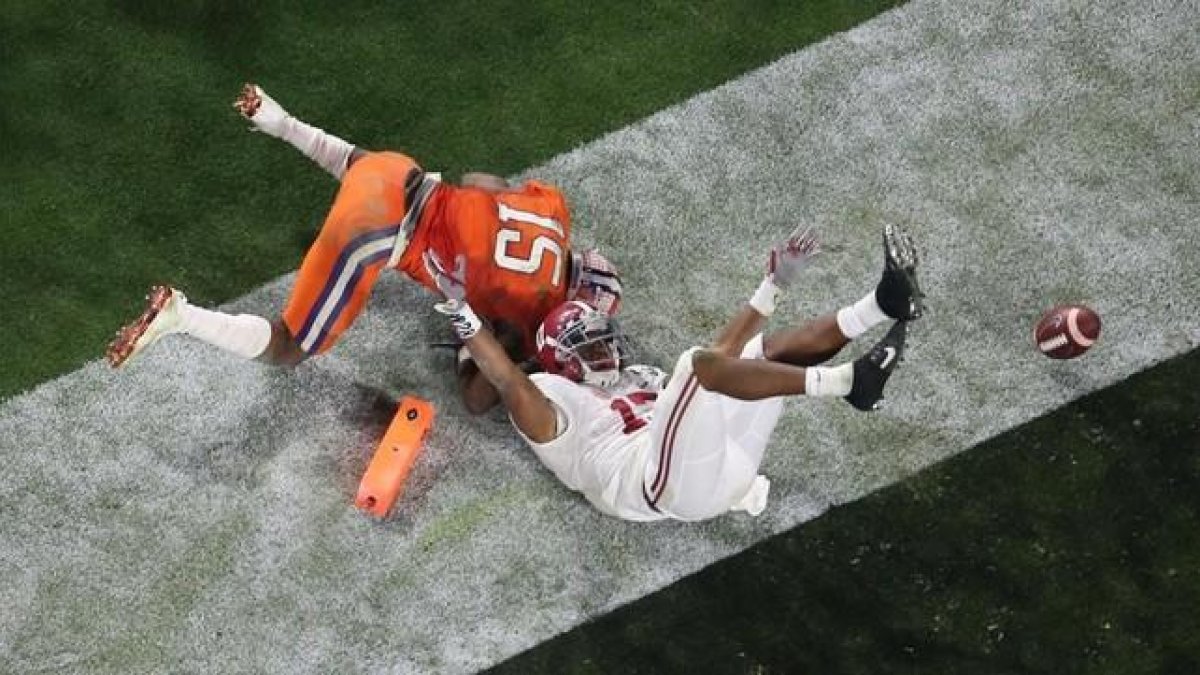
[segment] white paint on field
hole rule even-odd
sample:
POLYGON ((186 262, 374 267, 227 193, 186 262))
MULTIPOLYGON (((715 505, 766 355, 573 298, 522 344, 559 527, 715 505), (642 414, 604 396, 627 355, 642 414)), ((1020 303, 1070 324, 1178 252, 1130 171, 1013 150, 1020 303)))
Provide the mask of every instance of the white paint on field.
MULTIPOLYGON (((564 187, 575 211, 577 240, 604 248, 625 273, 626 323, 649 356, 662 362, 711 335, 756 286, 765 247, 803 221, 820 229, 828 250, 796 297, 782 304, 775 326, 861 298, 879 275, 879 227, 889 220, 909 226, 922 250, 930 314, 910 332, 911 350, 882 413, 862 416, 838 401, 791 401, 763 468, 772 480, 771 502, 761 519, 733 515, 703 524, 631 524, 604 518, 556 484, 499 417, 472 419, 460 410, 449 382, 453 355, 423 346, 449 334, 424 292, 394 279, 384 281, 366 314, 334 352, 291 373, 243 363, 185 339, 168 339, 124 373, 93 364, 0 406, 0 672, 466 672, 492 664, 824 511, 898 480, 1023 421, 1200 344, 1200 121, 1200 5, 1168 1, 917 2, 530 170, 564 187), (437 425, 395 517, 377 525, 350 508, 355 485, 388 418, 378 390, 421 393, 439 403, 437 425), (1037 354, 1031 328, 1046 306, 1081 301, 1100 311, 1105 333, 1083 360, 1056 363, 1037 354)), ((291 282, 286 277, 233 304, 237 311, 277 312, 291 282)))

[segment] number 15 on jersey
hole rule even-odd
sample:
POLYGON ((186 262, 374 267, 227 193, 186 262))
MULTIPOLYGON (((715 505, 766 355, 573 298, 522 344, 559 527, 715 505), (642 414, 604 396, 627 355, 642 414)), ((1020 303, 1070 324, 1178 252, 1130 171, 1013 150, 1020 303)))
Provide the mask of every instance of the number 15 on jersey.
POLYGON ((494 253, 494 261, 498 267, 520 273, 533 275, 542 269, 547 255, 552 256, 553 264, 550 281, 553 286, 558 287, 563 283, 563 271, 565 263, 565 253, 558 242, 563 236, 562 227, 556 220, 530 212, 512 208, 500 202, 499 207, 499 219, 504 225, 497 232, 494 253), (513 251, 520 243, 532 238, 528 256, 515 255, 513 251), (558 238, 547 236, 552 231, 558 238))

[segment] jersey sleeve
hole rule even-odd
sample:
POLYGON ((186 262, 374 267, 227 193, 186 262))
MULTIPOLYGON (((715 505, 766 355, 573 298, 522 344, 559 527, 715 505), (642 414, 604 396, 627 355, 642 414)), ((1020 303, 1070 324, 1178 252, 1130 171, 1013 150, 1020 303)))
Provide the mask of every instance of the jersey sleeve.
POLYGON ((582 431, 581 426, 585 416, 578 386, 562 377, 545 373, 534 373, 529 377, 555 408, 557 418, 558 432, 557 437, 546 443, 540 443, 530 440, 518 427, 517 432, 535 449, 559 447, 569 445, 575 442, 581 437, 582 431))
POLYGON ((619 518, 642 521, 662 519, 663 515, 649 509, 645 504, 643 490, 645 467, 644 451, 649 448, 649 437, 645 432, 632 434, 624 431, 625 415, 609 407, 613 399, 606 394, 555 375, 535 374, 530 377, 561 414, 562 424, 559 435, 548 443, 535 443, 525 439, 539 459, 565 486, 580 493, 601 512, 619 518))
POLYGON ((588 433, 585 427, 589 418, 586 411, 588 393, 564 378, 554 375, 538 373, 530 376, 532 380, 555 407, 559 422, 559 434, 549 442, 539 443, 530 439, 517 429, 519 433, 545 466, 551 470, 561 482, 573 489, 580 490, 583 478, 579 474, 579 456, 586 448, 588 433))

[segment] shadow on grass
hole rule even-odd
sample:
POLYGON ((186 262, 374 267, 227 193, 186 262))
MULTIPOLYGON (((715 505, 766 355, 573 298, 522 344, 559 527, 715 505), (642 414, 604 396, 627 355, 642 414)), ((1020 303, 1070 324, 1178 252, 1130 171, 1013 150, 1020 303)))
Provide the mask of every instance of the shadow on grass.
POLYGON ((1179 673, 1200 673, 1200 649, 1195 608, 1200 606, 1200 539, 1196 495, 1200 493, 1200 395, 1193 384, 1200 379, 1200 351, 1193 351, 1013 430, 909 480, 826 514, 500 665, 495 673, 1179 673))

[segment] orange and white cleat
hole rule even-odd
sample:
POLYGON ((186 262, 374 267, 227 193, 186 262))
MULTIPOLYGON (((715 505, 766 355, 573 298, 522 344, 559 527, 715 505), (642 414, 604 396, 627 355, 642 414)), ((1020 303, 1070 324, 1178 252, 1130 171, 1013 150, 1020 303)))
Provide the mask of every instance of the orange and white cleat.
POLYGON ((134 321, 120 329, 106 351, 106 358, 112 368, 119 368, 163 336, 178 331, 182 321, 180 309, 187 299, 180 291, 167 286, 153 286, 147 296, 147 306, 141 315, 134 321))

